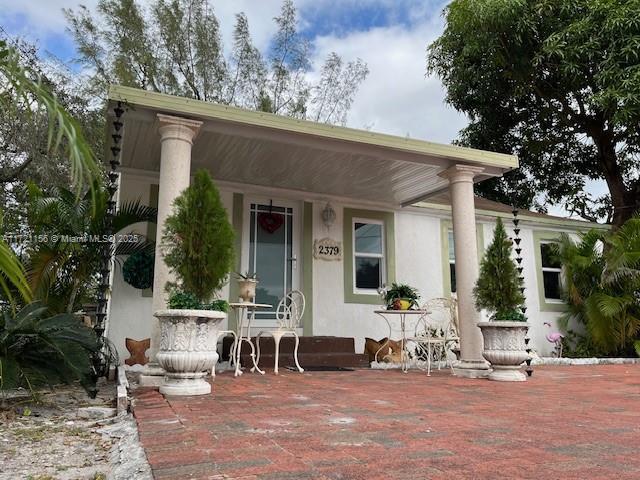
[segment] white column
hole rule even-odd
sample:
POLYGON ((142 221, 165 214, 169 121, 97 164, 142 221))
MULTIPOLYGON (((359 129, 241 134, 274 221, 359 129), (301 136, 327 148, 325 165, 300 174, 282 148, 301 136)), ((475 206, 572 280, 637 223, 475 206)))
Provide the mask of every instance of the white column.
MULTIPOLYGON (((166 219, 171 215, 173 201, 190 185, 191 155, 193 142, 203 122, 158 113, 159 131, 161 142, 161 149, 157 223, 152 312, 167 308, 167 295, 165 289, 165 285, 171 278, 168 268, 163 260, 161 243, 166 219)), ((158 321, 154 316, 152 322, 151 347, 149 356, 152 363, 145 373, 141 378, 141 384, 148 385, 158 385, 163 377, 156 376, 164 372, 155 363, 155 356, 159 343, 159 326, 158 321)))
POLYGON ((483 344, 482 334, 477 324, 480 319, 480 315, 476 308, 472 292, 479 274, 473 183, 474 177, 483 172, 483 168, 465 165, 454 165, 440 175, 449 180, 455 249, 455 265, 460 336, 460 362, 456 370, 457 375, 473 378, 482 377, 488 375, 488 365, 482 356, 483 344))

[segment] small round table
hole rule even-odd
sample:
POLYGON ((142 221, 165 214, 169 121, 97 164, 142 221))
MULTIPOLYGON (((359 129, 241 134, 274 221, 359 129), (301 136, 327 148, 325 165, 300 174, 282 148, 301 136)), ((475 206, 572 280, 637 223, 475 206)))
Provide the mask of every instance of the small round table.
POLYGON ((408 370, 408 361, 407 363, 408 351, 406 345, 406 320, 407 316, 418 315, 421 317, 429 313, 427 310, 388 310, 375 310, 374 312, 383 318, 386 322, 389 328, 389 335, 386 342, 376 351, 375 360, 378 361, 378 353, 386 346, 387 346, 391 337, 393 329, 392 330, 391 318, 400 321, 400 329, 402 336, 402 350, 401 359, 402 371, 407 374, 408 370))
POLYGON ((251 324, 255 317, 255 311, 258 309, 265 309, 272 308, 273 305, 248 302, 229 303, 230 307, 237 311, 237 332, 233 354, 235 366, 235 376, 243 375, 240 364, 242 341, 247 342, 251 348, 251 357, 255 370, 261 374, 266 373, 258 367, 255 356, 255 347, 251 340, 250 332, 251 324), (244 322, 246 317, 246 326, 244 322))

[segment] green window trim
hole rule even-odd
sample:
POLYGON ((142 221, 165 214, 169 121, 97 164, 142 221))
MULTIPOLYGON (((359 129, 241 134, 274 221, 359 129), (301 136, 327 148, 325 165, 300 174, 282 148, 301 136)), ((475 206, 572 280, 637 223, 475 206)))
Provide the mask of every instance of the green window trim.
POLYGON ((305 298, 305 311, 302 320, 303 336, 313 336, 313 204, 310 202, 304 202, 303 215, 302 255, 302 263, 303 267, 302 280, 302 288, 305 298))
MULTIPOLYGON (((244 195, 241 193, 234 193, 232 205, 232 224, 235 235, 234 243, 235 257, 235 271, 240 273, 241 269, 242 239, 244 212, 244 195)), ((238 301, 239 295, 239 287, 237 281, 230 281, 229 286, 229 301, 234 302, 238 301)), ((235 314, 228 314, 228 329, 235 331, 237 327, 237 319, 235 314)))
MULTIPOLYGON (((442 219, 440 223, 441 227, 441 250, 442 268, 443 290, 443 294, 446 298, 451 296, 451 279, 449 257, 449 232, 453 227, 451 220, 442 219)), ((481 262, 484 252, 484 225, 478 222, 476 225, 477 248, 478 254, 478 261, 481 262)))
POLYGON ((567 310, 567 306, 564 302, 551 300, 545 297, 542 265, 541 244, 543 242, 557 242, 559 239, 559 235, 557 232, 549 231, 533 231, 533 243, 535 263, 536 272, 535 272, 537 284, 539 303, 539 310, 543 312, 563 312, 567 310))
MULTIPOLYGON (((149 191, 149 199, 148 206, 157 209, 158 205, 159 185, 157 184, 151 184, 149 191)), ((157 225, 152 222, 147 222, 147 226, 146 233, 147 239, 151 241, 156 241, 157 233, 157 225)), ((148 288, 141 291, 142 297, 153 297, 153 292, 152 288, 148 288)))
POLYGON ((370 294, 356 293, 354 290, 354 266, 353 243, 353 230, 352 226, 354 218, 367 219, 379 221, 383 222, 384 226, 385 256, 385 283, 388 285, 395 281, 395 271, 396 267, 395 254, 395 214, 390 212, 344 208, 343 218, 344 256, 343 268, 344 278, 344 302, 348 303, 377 305, 381 304, 380 297, 376 294, 370 294))

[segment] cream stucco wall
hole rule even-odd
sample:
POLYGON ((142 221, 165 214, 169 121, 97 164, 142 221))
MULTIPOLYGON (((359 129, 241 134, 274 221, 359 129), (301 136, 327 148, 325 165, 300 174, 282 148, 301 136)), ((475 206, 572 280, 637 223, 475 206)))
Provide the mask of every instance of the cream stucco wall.
MULTIPOLYGON (((395 211, 395 276, 397 281, 409 284, 419 289, 423 300, 444 295, 441 221, 451 218, 447 211, 414 210, 395 211)), ((357 352, 363 351, 365 337, 380 338, 388 335, 388 329, 383 320, 372 312, 377 306, 344 302, 344 261, 327 261, 311 259, 311 252, 301 251, 301 265, 313 264, 313 335, 328 335, 354 337, 357 352)), ((152 317, 151 298, 123 282, 121 269, 116 267, 107 335, 115 344, 122 359, 128 357, 124 344, 124 337, 141 339, 149 337, 152 317)), ((534 252, 533 230, 545 230, 544 226, 522 222, 521 230, 528 315, 531 328, 532 347, 543 355, 549 355, 552 349, 545 337, 547 330, 543 323, 547 320, 556 330, 559 313, 539 311, 538 284, 534 252)), ((371 210, 371 207, 331 200, 337 217, 329 232, 322 223, 321 214, 326 202, 313 200, 313 240, 329 236, 344 243, 343 216, 345 207, 371 210)), ((157 177, 124 173, 122 179, 120 201, 140 199, 146 204, 149 199, 150 186, 157 183, 157 177)), ((222 186, 220 190, 223 202, 231 218, 234 192, 250 195, 268 196, 267 191, 253 192, 248 188, 222 186)), ((491 242, 495 220, 490 217, 479 217, 485 246, 491 242)), ((310 200, 299 193, 291 193, 291 200, 310 200)), ((220 294, 221 298, 228 298, 229 290, 228 284, 220 294)), ((278 192, 273 198, 286 198, 286 193, 278 192)), ((146 225, 139 225, 139 232, 146 233, 146 225)), ((507 220, 506 226, 511 235, 511 224, 507 220)))
MULTIPOLYGON (((126 259, 122 258, 116 264, 113 279, 110 307, 110 312, 108 317, 107 336, 114 344, 122 361, 128 357, 128 353, 125 347, 125 338, 131 338, 139 340, 151 337, 152 313, 152 297, 129 285, 123 279, 121 264, 126 259)), ((159 183, 156 176, 133 175, 122 173, 119 199, 120 205, 124 202, 139 200, 144 204, 150 205, 150 197, 151 185, 159 183)), ((230 217, 231 216, 233 192, 226 190, 220 189, 221 198, 230 217)), ((135 225, 130 231, 147 235, 147 223, 135 225)), ((229 298, 229 288, 228 283, 219 294, 221 298, 229 298)), ((227 321, 226 319, 221 326, 226 329, 227 321)))

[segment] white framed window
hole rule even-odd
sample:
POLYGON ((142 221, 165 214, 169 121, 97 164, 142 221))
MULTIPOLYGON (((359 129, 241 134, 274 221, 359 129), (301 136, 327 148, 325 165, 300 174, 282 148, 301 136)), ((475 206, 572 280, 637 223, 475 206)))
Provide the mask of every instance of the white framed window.
POLYGON ((561 302, 562 269, 561 263, 554 257, 552 247, 556 242, 541 240, 539 244, 540 251, 542 282, 543 291, 545 300, 552 302, 561 302))
POLYGON ((377 295, 377 291, 384 283, 386 276, 385 242, 384 221, 360 218, 353 218, 352 223, 353 243, 353 292, 359 294, 372 294, 377 295))

